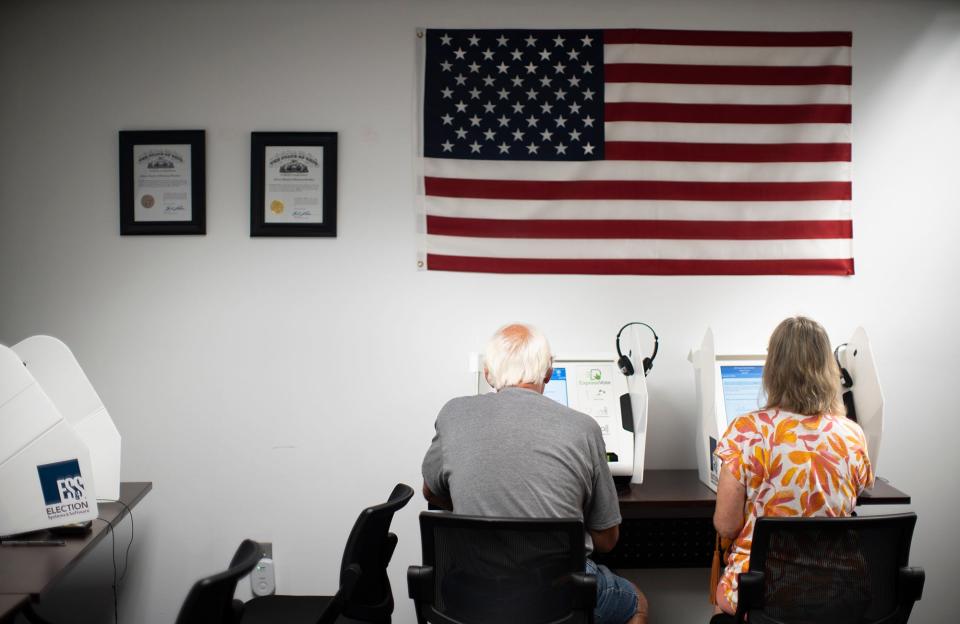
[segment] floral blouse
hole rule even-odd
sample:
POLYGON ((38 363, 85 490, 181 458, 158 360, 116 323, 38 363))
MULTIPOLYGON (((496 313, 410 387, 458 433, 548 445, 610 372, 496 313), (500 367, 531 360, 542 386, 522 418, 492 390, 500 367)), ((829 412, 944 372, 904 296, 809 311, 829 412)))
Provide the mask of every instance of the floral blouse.
POLYGON ((731 546, 720 585, 731 605, 736 606, 738 574, 748 571, 753 529, 756 518, 762 516, 850 516, 860 491, 873 485, 874 475, 867 454, 865 437, 859 425, 843 416, 805 416, 774 409, 743 414, 734 420, 718 444, 715 454, 746 489, 743 527, 731 546))

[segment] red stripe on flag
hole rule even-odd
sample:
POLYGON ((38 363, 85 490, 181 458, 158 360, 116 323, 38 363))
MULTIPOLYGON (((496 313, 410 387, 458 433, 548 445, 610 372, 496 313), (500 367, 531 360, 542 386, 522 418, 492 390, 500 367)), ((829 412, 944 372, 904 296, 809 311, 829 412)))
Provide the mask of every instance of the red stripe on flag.
POLYGON ((616 29, 604 31, 604 44, 652 44, 675 45, 769 47, 847 47, 852 46, 852 32, 762 32, 740 31, 703 31, 640 29, 616 29))
POLYGON ((424 177, 426 195, 432 196, 487 199, 540 200, 636 200, 645 199, 703 201, 782 201, 847 200, 851 199, 851 182, 725 182, 589 180, 557 181, 497 180, 424 177))
POLYGON ((607 102, 604 107, 605 122, 626 121, 655 122, 707 123, 760 124, 831 123, 848 124, 851 120, 851 106, 844 104, 770 105, 693 104, 632 102, 607 102))
POLYGON ((852 239, 852 225, 850 220, 761 221, 622 220, 529 220, 458 218, 427 215, 427 233, 434 235, 472 237, 542 239, 672 239, 695 240, 758 240, 787 239, 852 239))
POLYGON ((642 142, 610 141, 605 144, 605 158, 609 160, 687 161, 694 162, 818 162, 851 161, 851 145, 847 143, 730 144, 725 143, 642 142))
POLYGON ((643 64, 615 63, 604 65, 604 76, 605 82, 625 83, 630 82, 697 84, 783 85, 803 85, 826 84, 851 85, 851 66, 731 66, 707 65, 643 64))
POLYGON ((678 260, 644 259, 542 259, 470 257, 427 254, 427 265, 430 270, 491 273, 624 275, 629 274, 662 275, 852 275, 854 271, 853 259, 739 260, 678 260))

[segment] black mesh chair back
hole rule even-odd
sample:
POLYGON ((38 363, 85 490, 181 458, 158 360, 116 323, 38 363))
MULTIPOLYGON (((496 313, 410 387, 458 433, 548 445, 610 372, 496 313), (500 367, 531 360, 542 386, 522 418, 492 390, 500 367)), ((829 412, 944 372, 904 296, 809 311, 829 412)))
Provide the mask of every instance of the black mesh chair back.
POLYGON ((176 624, 231 624, 238 621, 238 612, 234 607, 234 593, 239 580, 250 573, 262 556, 261 546, 256 542, 248 539, 243 541, 236 551, 226 571, 201 579, 195 583, 189 592, 177 617, 176 624))
POLYGON ((393 594, 387 574, 387 568, 397 544, 397 536, 389 531, 394 514, 408 503, 414 493, 411 487, 402 483, 396 485, 386 502, 364 509, 353 526, 345 547, 341 564, 341 583, 345 583, 350 565, 359 566, 361 573, 350 598, 344 605, 342 612, 347 617, 372 622, 389 621, 394 607, 393 594))
POLYGON ((755 527, 751 549, 750 572, 740 575, 738 617, 746 613, 751 624, 779 623, 790 624, 825 623, 836 624, 892 624, 907 621, 914 602, 920 598, 923 582, 923 569, 908 568, 909 551, 917 515, 909 513, 887 516, 840 518, 759 518, 755 527))
POLYGON ((471 517, 440 513, 423 512, 420 517, 423 565, 408 569, 409 596, 414 600, 418 621, 445 624, 501 624, 507 622, 522 622, 526 624, 566 623, 592 623, 596 592, 596 580, 585 574, 585 548, 583 523, 578 520, 537 520, 471 517))

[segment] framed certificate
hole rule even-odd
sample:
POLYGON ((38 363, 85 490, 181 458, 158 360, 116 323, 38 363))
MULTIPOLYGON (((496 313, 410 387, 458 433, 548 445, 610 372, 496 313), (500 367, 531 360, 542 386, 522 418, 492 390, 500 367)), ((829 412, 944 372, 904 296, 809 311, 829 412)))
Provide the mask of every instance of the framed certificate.
POLYGON ((252 132, 251 140, 251 236, 307 236, 336 237, 337 132, 252 132))
POLYGON ((205 234, 205 133, 201 130, 185 131, 119 131, 119 157, 120 219, 121 235, 205 234))

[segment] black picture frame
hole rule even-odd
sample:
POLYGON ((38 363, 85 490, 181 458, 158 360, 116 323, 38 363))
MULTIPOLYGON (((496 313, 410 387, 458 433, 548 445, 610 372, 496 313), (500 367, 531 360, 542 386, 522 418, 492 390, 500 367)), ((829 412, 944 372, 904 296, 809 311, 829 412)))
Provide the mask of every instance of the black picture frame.
MULTIPOLYGON (((251 132, 251 217, 250 236, 255 237, 274 236, 337 237, 337 152, 338 136, 336 132, 251 132), (318 191, 321 217, 319 221, 305 222, 268 222, 266 200, 268 194, 266 172, 268 147, 277 150, 289 148, 291 152, 303 147, 322 148, 321 187, 318 191)), ((281 212, 286 208, 281 200, 278 207, 281 212)), ((275 211, 271 202, 271 210, 275 211)))
MULTIPOLYGON (((160 130, 138 131, 127 130, 119 132, 119 181, 120 203, 120 235, 206 235, 205 189, 205 130, 160 130), (152 220, 145 218, 143 214, 137 215, 136 202, 137 185, 134 154, 139 146, 167 146, 171 145, 188 145, 190 154, 190 177, 189 182, 190 218, 182 220, 156 219, 152 220)), ((153 195, 142 195, 140 201, 143 208, 153 208, 153 195), (149 198, 152 205, 148 207, 145 200, 149 198)))

